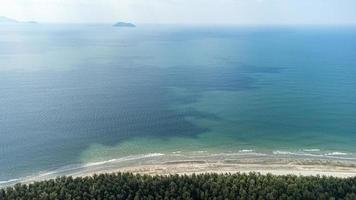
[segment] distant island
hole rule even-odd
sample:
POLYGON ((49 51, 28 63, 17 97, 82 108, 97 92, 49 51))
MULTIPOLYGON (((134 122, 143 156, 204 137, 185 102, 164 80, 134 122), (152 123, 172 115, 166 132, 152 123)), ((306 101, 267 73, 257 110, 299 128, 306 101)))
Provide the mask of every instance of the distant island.
POLYGON ((0 16, 0 23, 18 23, 18 21, 13 19, 2 16, 0 16))
POLYGON ((7 24, 20 23, 24 23, 37 24, 37 22, 35 21, 30 21, 24 22, 20 21, 10 18, 4 16, 0 16, 0 24, 7 24))
POLYGON ((131 23, 122 22, 118 22, 113 25, 115 27, 136 27, 136 25, 131 23))

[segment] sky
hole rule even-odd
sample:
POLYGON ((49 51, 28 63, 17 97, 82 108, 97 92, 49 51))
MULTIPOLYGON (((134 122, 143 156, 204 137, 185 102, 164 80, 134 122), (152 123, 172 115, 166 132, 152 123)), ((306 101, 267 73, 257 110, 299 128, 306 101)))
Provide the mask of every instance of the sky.
POLYGON ((356 0, 0 0, 0 16, 5 16, 19 20, 28 21, 67 23, 112 23, 118 21, 126 21, 136 23, 156 23, 179 24, 356 24, 356 0))

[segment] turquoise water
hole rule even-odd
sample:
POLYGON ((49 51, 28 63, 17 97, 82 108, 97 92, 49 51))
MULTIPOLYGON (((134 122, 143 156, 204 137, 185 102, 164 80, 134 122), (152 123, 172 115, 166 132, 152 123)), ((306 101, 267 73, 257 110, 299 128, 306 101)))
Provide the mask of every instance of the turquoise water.
POLYGON ((181 153, 203 153, 207 154, 256 152, 277 155, 296 154, 315 155, 333 158, 354 159, 356 154, 356 27, 204 27, 144 25, 133 29, 122 29, 104 25, 2 25, 0 29, 0 182, 58 169, 68 166, 124 158, 131 156, 147 157, 181 153))

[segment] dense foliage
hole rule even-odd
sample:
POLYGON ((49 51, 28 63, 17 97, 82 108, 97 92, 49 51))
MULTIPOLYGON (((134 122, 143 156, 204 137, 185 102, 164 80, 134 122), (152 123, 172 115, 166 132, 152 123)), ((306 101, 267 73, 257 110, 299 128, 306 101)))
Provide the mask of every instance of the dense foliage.
POLYGON ((116 174, 105 174, 82 178, 62 177, 52 180, 38 182, 28 185, 18 184, 13 187, 0 190, 0 200, 11 199, 75 199, 132 199, 136 200, 141 199, 214 199, 218 200, 233 199, 351 199, 356 199, 356 178, 349 178, 345 179, 330 177, 310 177, 261 175, 256 173, 244 174, 226 174, 222 175, 214 174, 189 175, 180 176, 176 175, 168 176, 158 176, 136 175, 125 173, 118 173, 116 174))

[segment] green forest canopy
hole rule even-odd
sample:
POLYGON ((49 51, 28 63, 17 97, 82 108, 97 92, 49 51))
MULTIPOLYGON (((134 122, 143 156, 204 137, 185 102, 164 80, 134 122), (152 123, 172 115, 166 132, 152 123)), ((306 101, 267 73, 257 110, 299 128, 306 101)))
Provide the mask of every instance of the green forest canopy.
POLYGON ((314 177, 306 177, 290 175, 285 176, 267 175, 262 175, 257 173, 243 174, 213 174, 156 176, 142 175, 136 175, 129 173, 117 173, 115 174, 107 174, 95 175, 91 177, 59 177, 53 180, 37 182, 28 185, 20 184, 0 190, 0 200, 15 199, 47 199, 51 200, 74 199, 131 199, 135 200, 144 199, 212 199, 216 200, 235 199, 343 199, 356 200, 356 178, 348 178, 322 177, 318 176, 314 177))

